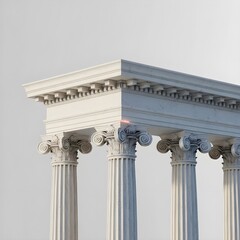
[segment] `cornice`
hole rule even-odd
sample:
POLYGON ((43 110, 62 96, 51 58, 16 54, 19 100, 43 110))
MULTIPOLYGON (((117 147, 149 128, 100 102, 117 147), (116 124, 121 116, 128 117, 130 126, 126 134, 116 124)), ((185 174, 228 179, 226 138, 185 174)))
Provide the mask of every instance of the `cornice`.
POLYGON ((220 95, 236 98, 240 99, 239 93, 238 93, 240 89, 240 85, 231 84, 207 78, 205 78, 175 71, 147 65, 139 63, 132 62, 124 60, 122 60, 122 76, 127 76, 125 77, 132 78, 141 79, 145 81, 149 80, 153 83, 166 85, 167 86, 181 88, 199 92, 205 92, 209 94, 220 95))
POLYGON ((113 62, 100 65, 69 73, 37 81, 26 84, 23 85, 29 98, 34 98, 48 94, 51 94, 59 92, 66 92, 67 90, 76 89, 82 86, 90 86, 89 84, 98 82, 103 83, 104 80, 111 78, 115 78, 121 75, 121 60, 113 61, 113 62))
POLYGON ((33 98, 37 101, 42 102, 47 105, 66 101, 74 99, 78 99, 114 90, 123 88, 132 90, 136 92, 142 92, 147 94, 163 96, 168 98, 204 104, 221 107, 238 110, 240 109, 240 86, 200 77, 168 70, 124 60, 120 60, 89 68, 63 75, 35 82, 23 85, 26 91, 28 97, 33 98))

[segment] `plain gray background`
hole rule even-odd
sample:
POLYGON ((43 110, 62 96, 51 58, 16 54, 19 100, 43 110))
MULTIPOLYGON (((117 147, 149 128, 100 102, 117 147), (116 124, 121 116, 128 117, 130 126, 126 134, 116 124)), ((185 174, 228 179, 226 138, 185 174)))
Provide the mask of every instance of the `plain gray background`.
MULTIPOLYGON (((169 69, 206 77, 231 83, 239 84, 240 78, 240 6, 238 0, 128 0, 85 0, 74 1, 70 0, 0 0, 0 125, 1 129, 0 142, 1 157, 0 164, 0 240, 47 240, 49 233, 49 220, 51 173, 50 156, 42 156, 38 154, 36 148, 44 129, 45 110, 43 105, 26 98, 22 84, 122 58, 169 69)), ((170 193, 171 171, 169 154, 161 155, 156 151, 157 136, 150 147, 138 147, 137 172, 138 220, 139 240, 170 240, 170 193)), ((79 212, 79 240, 105 240, 107 175, 106 147, 94 148, 92 154, 80 156, 78 170, 79 212)), ((213 161, 203 154, 198 154, 197 172, 200 240, 223 240, 223 204, 221 160, 213 161)))

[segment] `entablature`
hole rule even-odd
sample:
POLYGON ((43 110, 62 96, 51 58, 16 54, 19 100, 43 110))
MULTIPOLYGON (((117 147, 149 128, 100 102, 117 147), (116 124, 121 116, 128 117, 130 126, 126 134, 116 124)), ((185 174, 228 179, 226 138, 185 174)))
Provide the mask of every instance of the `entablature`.
POLYGON ((85 135, 92 134, 96 128, 104 127, 108 125, 121 123, 122 120, 127 120, 132 124, 145 127, 153 135, 159 136, 176 132, 185 131, 198 132, 206 135, 213 142, 240 136, 240 86, 167 70, 150 66, 123 60, 113 62, 56 77, 24 85, 28 97, 45 104, 47 112, 47 117, 45 121, 46 131, 46 135, 56 134, 63 132, 73 132, 77 131, 85 135))

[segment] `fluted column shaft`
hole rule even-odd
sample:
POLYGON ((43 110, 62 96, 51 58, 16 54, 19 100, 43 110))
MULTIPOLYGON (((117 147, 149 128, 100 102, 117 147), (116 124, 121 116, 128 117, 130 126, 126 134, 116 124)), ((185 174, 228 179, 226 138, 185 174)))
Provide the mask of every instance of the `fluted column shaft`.
POLYGON ((126 157, 116 156, 112 158, 109 156, 108 168, 109 174, 108 179, 109 183, 108 192, 108 204, 107 209, 108 213, 107 234, 107 239, 111 240, 114 239, 128 239, 137 240, 137 213, 136 190, 135 163, 135 157, 126 157))
MULTIPOLYGON (((196 166, 195 156, 191 156, 191 158, 187 158, 184 153, 184 158, 174 159, 171 164, 172 166, 172 226, 171 239, 176 240, 198 240, 198 223, 197 200, 197 192, 196 181, 195 164, 196 166)), ((174 149, 171 154, 176 155, 175 151, 182 151, 174 149)))
POLYGON ((227 240, 239 240, 240 238, 240 187, 239 182, 240 184, 240 163, 239 166, 234 166, 233 168, 225 167, 223 168, 224 172, 224 217, 225 221, 224 222, 224 239, 227 240))
POLYGON ((108 196, 107 219, 107 240, 137 240, 137 210, 136 191, 135 160, 136 156, 135 151, 137 141, 141 145, 145 146, 150 144, 152 140, 151 136, 144 132, 138 130, 136 126, 129 125, 121 128, 112 128, 106 131, 95 133, 92 138, 93 142, 98 145, 103 145, 105 142, 108 146, 108 170, 109 174, 108 179, 108 196))
POLYGON ((196 153, 198 149, 202 152, 208 152, 210 149, 210 144, 207 140, 198 138, 197 136, 191 134, 191 135, 181 137, 180 139, 166 139, 162 140, 158 143, 157 148, 160 152, 164 153, 170 150, 172 153, 172 163, 171 161, 172 169, 172 191, 171 236, 171 240, 198 240, 198 222, 197 199, 196 172, 195 173, 196 159, 196 153))
POLYGON ((233 140, 231 141, 236 143, 223 146, 214 146, 208 155, 214 159, 218 159, 222 154, 223 162, 223 169, 224 175, 223 179, 224 191, 224 240, 240 240, 240 140, 237 141, 233 140))
POLYGON ((79 140, 76 136, 72 136, 68 138, 60 136, 54 136, 51 140, 43 141, 39 146, 39 151, 42 153, 52 152, 52 184, 51 207, 50 230, 50 240, 78 240, 78 215, 77 192, 77 151, 79 150, 83 153, 87 153, 91 151, 91 146, 88 142, 79 140))
POLYGON ((53 240, 67 239, 78 240, 78 226, 77 187, 77 159, 71 159, 74 161, 69 161, 68 156, 67 158, 68 153, 61 154, 61 160, 58 155, 60 150, 56 150, 53 157, 52 166, 52 190, 51 213, 51 218, 50 225, 51 223, 50 234, 50 239, 53 240))

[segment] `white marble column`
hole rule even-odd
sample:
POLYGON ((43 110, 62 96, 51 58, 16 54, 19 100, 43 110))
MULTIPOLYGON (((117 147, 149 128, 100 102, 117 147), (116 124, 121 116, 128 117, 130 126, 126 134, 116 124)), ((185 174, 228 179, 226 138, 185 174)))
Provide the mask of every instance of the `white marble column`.
POLYGON ((158 152, 165 153, 170 150, 172 154, 172 163, 171 161, 172 169, 172 193, 171 226, 171 240, 198 240, 198 222, 197 199, 196 174, 195 170, 196 162, 196 153, 198 149, 202 152, 205 153, 209 151, 211 147, 210 143, 205 139, 199 138, 198 136, 192 134, 174 139, 162 139, 157 145, 158 152))
POLYGON ((108 187, 107 232, 107 240, 137 240, 137 212, 136 189, 135 162, 136 155, 135 154, 136 143, 139 142, 140 145, 145 146, 149 145, 153 138, 145 132, 138 130, 136 126, 129 125, 121 128, 112 128, 106 131, 95 133, 92 137, 92 141, 96 144, 100 146, 106 143, 108 146, 108 179, 109 183, 108 187))
POLYGON ((214 159, 218 159, 222 154, 223 162, 223 169, 224 175, 223 179, 224 191, 224 240, 240 240, 240 142, 239 140, 234 143, 227 146, 214 146, 209 153, 210 157, 214 159))
POLYGON ((91 145, 88 141, 82 140, 76 135, 73 135, 69 137, 65 137, 62 135, 57 135, 50 137, 45 137, 43 141, 39 144, 38 149, 40 153, 45 154, 51 151, 52 155, 52 184, 51 207, 50 230, 50 240, 78 240, 78 224, 77 191, 77 153, 78 149, 81 153, 89 153, 92 149, 91 145))

